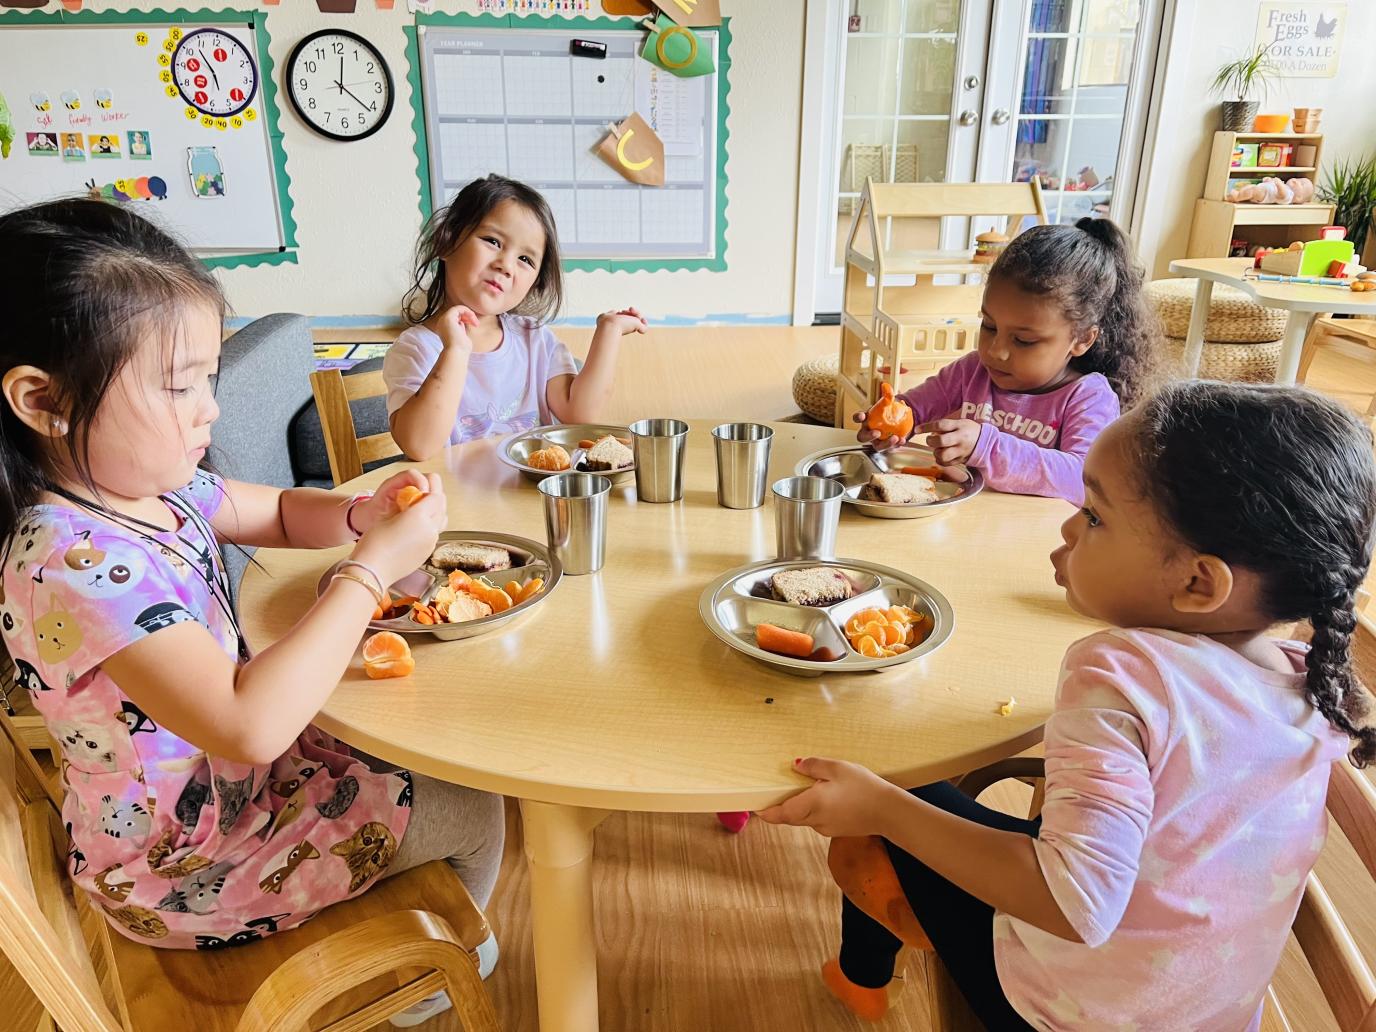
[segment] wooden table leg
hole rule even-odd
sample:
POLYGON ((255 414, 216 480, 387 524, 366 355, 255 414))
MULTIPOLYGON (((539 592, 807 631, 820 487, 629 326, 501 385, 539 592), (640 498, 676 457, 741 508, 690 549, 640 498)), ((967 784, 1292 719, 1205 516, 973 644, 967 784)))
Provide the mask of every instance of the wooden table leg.
POLYGON ((1184 348, 1183 369, 1184 378, 1194 378, 1198 376, 1204 342, 1204 334, 1212 296, 1213 282, 1201 276, 1198 281, 1184 348))
POLYGON ((1295 384, 1304 345, 1314 321, 1318 313, 1291 310, 1288 314, 1282 341, 1282 348, 1274 383, 1280 384, 1295 384))
POLYGON ((525 852, 531 876, 531 904, 540 1032, 595 1032, 598 1028, 597 954, 593 922, 592 831, 609 814, 605 811, 524 800, 520 801, 523 820, 525 852))

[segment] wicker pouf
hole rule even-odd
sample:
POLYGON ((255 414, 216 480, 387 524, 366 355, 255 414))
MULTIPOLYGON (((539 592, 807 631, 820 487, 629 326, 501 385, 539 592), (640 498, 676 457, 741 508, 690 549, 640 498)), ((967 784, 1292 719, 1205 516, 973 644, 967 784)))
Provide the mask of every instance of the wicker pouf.
MULTIPOLYGON (((1204 343, 1200 368, 1196 376, 1202 379, 1268 383, 1274 381, 1282 348, 1280 339, 1265 342, 1244 344, 1208 341, 1204 343)), ((1183 375, 1183 364, 1185 341, 1183 337, 1167 336, 1164 341, 1166 359, 1175 375, 1183 375)))
POLYGON ((800 409, 811 418, 827 425, 832 425, 835 415, 837 389, 836 376, 839 365, 839 356, 831 355, 806 362, 796 369, 792 381, 792 394, 800 409))
MULTIPOLYGON (((1287 314, 1284 310, 1267 308, 1259 304, 1241 289, 1215 283, 1204 335, 1207 342, 1253 344, 1273 341, 1283 336, 1287 314)), ((1147 299, 1157 313, 1166 337, 1183 338, 1187 335, 1198 280, 1191 278, 1155 280, 1144 287, 1147 299)))

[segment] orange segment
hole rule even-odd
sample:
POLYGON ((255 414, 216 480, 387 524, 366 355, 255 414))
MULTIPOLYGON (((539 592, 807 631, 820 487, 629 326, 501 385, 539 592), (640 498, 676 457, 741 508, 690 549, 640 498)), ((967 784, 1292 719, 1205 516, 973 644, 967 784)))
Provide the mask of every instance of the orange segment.
POLYGON ((372 635, 364 642, 363 653, 365 672, 369 678, 378 679, 409 676, 415 669, 415 663, 406 640, 394 632, 382 631, 372 635))
POLYGON ((544 583, 543 578, 536 577, 524 585, 519 598, 513 597, 513 599, 519 603, 536 596, 543 590, 544 583))
POLYGON ((395 499, 399 511, 403 511, 409 508, 427 494, 413 485, 407 485, 397 492, 395 499))
POLYGON ((869 608, 856 613, 846 622, 845 632, 853 650, 869 658, 889 658, 906 652, 926 638, 934 627, 930 618, 906 606, 894 605, 883 609, 869 608))

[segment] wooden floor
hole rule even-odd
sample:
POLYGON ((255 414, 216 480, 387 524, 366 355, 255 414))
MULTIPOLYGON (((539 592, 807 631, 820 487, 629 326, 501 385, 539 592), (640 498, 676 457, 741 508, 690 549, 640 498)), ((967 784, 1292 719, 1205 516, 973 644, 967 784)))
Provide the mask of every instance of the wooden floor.
MULTIPOLYGON (((596 917, 598 930, 602 1029, 606 1032, 824 1032, 873 1028, 880 1032, 928 1032, 920 979, 900 994, 895 1011, 882 1024, 862 1026, 826 997, 815 972, 836 947, 839 897, 825 873, 824 841, 810 832, 770 827, 754 820, 739 837, 724 833, 711 816, 621 814, 609 818, 596 834, 596 917)), ((537 1028, 530 929, 527 914, 528 883, 521 850, 520 827, 512 808, 502 877, 489 916, 501 943, 502 959, 488 984, 507 1032, 533 1032, 537 1028)), ((1376 956, 1376 893, 1336 827, 1320 865, 1320 875, 1344 912, 1353 916, 1353 934, 1368 957, 1376 956)), ((1295 1030, 1336 1032, 1312 976, 1293 944, 1274 981, 1295 1030)), ((1340 356, 1319 358, 1310 382, 1361 411, 1376 390, 1376 365, 1340 356)), ((37 1005, 0 957, 0 998, 6 1005, 0 1028, 32 1029, 38 1017, 37 1005)), ((988 792, 983 801, 1017 812, 1027 804, 1016 788, 988 792)), ((458 1030, 458 1021, 447 1015, 423 1026, 433 1032, 458 1030)))

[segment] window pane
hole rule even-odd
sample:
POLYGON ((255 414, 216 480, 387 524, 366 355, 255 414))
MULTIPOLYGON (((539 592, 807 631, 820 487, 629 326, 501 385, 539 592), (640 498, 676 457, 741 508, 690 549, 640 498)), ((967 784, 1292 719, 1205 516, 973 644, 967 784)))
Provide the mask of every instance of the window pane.
POLYGON ((891 116, 896 108, 900 44, 899 37, 877 38, 851 36, 847 37, 843 114, 866 116, 891 116))
POLYGON ((954 40, 905 39, 904 43, 901 81, 900 114, 919 115, 934 114, 949 115, 955 70, 956 48, 954 40))
POLYGON ((955 32, 958 26, 959 8, 959 0, 906 0, 905 31, 912 33, 941 32, 955 32))
POLYGON ((898 121, 897 145, 894 155, 893 182, 941 182, 946 180, 946 167, 949 133, 949 121, 898 121))
POLYGON ((860 27, 858 31, 865 33, 879 33, 889 35, 896 35, 902 31, 901 8, 901 0, 854 0, 849 13, 859 15, 860 19, 860 27))
POLYGON ((1134 30, 1140 17, 1140 0, 1033 0, 1028 31, 1057 33, 1072 32, 1110 33, 1134 30))
POLYGON ((894 127, 894 119, 847 119, 842 122, 842 149, 838 190, 843 193, 849 192, 858 193, 862 190, 867 176, 879 181, 889 181, 890 154, 894 127))

